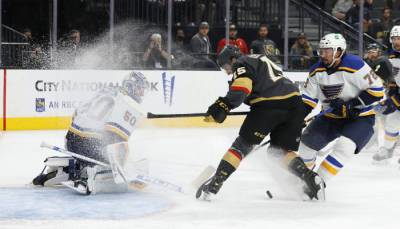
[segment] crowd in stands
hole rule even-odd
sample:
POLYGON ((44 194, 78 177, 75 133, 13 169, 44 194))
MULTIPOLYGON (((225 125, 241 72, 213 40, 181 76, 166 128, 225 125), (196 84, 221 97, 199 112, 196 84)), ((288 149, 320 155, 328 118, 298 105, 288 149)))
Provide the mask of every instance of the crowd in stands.
MULTIPOLYGON (((237 46, 243 54, 262 54, 267 56, 277 64, 282 64, 282 53, 275 41, 269 38, 269 26, 261 23, 258 28, 256 39, 252 40, 247 39, 246 33, 241 33, 236 24, 230 24, 228 40, 222 35, 213 47, 210 37, 210 24, 206 21, 199 21, 196 34, 190 33, 178 23, 175 27, 175 33, 171 54, 167 50, 166 39, 162 32, 148 34, 148 39, 143 46, 143 50, 137 50, 140 54, 140 63, 133 66, 154 69, 166 69, 169 63, 174 67, 178 68, 219 69, 215 62, 216 55, 228 44, 237 46)), ((400 0, 385 0, 385 6, 382 11, 380 18, 371 18, 374 0, 364 0, 364 30, 379 41, 390 46, 388 37, 391 27, 400 21, 393 19, 391 12, 400 10, 400 0)), ((308 40, 306 33, 302 32, 291 42, 289 63, 290 67, 296 69, 306 69, 317 60, 315 48, 308 40)), ((338 19, 343 21, 357 28, 359 21, 359 14, 360 0, 327 0, 323 1, 313 1, 338 19)), ((81 52, 80 31, 73 29, 59 40, 57 49, 63 56, 53 56, 59 66, 69 66, 81 52)), ((23 33, 29 46, 25 51, 25 66, 37 68, 41 66, 48 66, 49 58, 45 58, 48 48, 37 45, 30 29, 25 29, 23 33)), ((216 1, 204 1, 199 6, 200 15, 204 15, 200 19, 214 18, 216 1)), ((184 14, 180 20, 185 21, 184 14)))

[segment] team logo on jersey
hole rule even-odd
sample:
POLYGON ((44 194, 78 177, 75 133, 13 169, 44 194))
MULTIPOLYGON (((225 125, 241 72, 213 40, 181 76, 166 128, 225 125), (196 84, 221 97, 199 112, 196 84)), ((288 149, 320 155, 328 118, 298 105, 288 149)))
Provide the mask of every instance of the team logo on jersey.
POLYGON ((162 75, 163 89, 164 103, 170 106, 172 105, 173 99, 174 90, 175 80, 175 76, 172 76, 168 77, 166 72, 163 72, 162 75))
POLYGON ((35 104, 36 110, 35 108, 36 112, 44 112, 45 110, 45 98, 36 98, 36 102, 35 104))
POLYGON ((341 94, 342 90, 343 92, 344 84, 336 84, 334 85, 320 85, 321 90, 324 95, 328 101, 329 100, 335 99, 341 94))

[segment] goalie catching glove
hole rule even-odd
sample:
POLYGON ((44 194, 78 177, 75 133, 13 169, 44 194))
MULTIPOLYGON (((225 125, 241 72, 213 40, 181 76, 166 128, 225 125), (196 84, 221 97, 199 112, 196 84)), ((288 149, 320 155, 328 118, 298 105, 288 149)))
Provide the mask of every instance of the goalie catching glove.
POLYGON ((207 111, 207 115, 204 120, 204 121, 208 122, 212 122, 223 123, 226 118, 228 114, 232 108, 232 106, 227 102, 225 98, 221 97, 220 97, 210 106, 209 107, 207 111))

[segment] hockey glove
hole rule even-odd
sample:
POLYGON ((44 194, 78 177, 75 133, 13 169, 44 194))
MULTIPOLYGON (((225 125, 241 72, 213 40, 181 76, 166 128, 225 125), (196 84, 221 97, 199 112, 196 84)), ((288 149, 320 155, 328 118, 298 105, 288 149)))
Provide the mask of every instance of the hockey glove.
POLYGON ((399 95, 394 95, 392 96, 383 102, 381 110, 382 112, 382 114, 387 115, 396 111, 396 110, 400 110, 400 100, 399 95))
POLYGON ((399 88, 395 82, 391 82, 387 84, 387 89, 389 97, 395 95, 399 93, 399 88))
POLYGON ((214 122, 221 123, 225 120, 227 115, 231 109, 232 106, 227 102, 225 98, 221 97, 220 97, 208 108, 207 112, 207 116, 205 119, 206 122, 214 122))
POLYGON ((359 99, 353 99, 346 102, 339 98, 333 99, 335 100, 330 101, 330 107, 333 109, 331 113, 332 113, 341 117, 350 118, 354 118, 358 116, 360 112, 359 109, 354 108, 354 106, 358 105, 361 103, 357 100, 359 99))

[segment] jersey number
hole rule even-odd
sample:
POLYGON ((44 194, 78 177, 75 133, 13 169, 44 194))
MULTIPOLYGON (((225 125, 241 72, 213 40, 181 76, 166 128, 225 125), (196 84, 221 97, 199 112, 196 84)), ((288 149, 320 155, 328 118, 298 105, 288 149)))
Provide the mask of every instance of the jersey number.
POLYGON ((378 77, 376 73, 372 70, 371 71, 363 77, 365 78, 363 79, 368 80, 369 85, 372 85, 375 80, 379 78, 378 77))
POLYGON ((125 120, 128 124, 129 122, 129 125, 133 127, 135 125, 136 121, 135 115, 134 117, 129 111, 126 111, 124 117, 124 122, 125 120))
POLYGON ((267 77, 268 77, 274 82, 278 81, 279 79, 283 78, 283 74, 281 68, 279 67, 265 56, 263 56, 259 59, 262 61, 267 64, 268 68, 268 73, 267 77))

